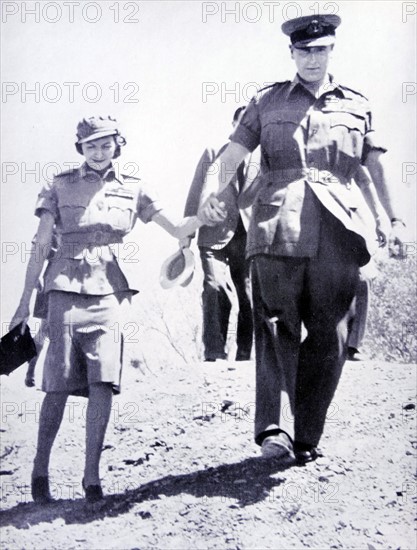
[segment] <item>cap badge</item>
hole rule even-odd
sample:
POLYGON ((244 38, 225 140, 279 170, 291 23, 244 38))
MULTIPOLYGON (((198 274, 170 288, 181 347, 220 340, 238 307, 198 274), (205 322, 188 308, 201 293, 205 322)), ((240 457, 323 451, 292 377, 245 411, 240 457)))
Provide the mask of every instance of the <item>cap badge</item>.
POLYGON ((323 32, 323 25, 318 22, 320 21, 316 20, 313 20, 308 26, 306 30, 306 33, 310 36, 314 36, 318 34, 323 32))

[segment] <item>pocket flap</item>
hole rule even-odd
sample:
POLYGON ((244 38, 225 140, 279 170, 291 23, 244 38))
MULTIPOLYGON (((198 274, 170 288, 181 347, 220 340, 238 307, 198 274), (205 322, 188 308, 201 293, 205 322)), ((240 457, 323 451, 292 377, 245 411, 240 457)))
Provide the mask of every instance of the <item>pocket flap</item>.
POLYGON ((256 201, 260 204, 268 205, 281 206, 284 202, 287 190, 286 188, 282 189, 276 189, 272 186, 265 186, 259 193, 256 201))
POLYGON ((331 121, 330 125, 332 128, 338 126, 342 126, 346 127, 350 130, 358 130, 361 134, 365 134, 365 120, 363 117, 355 115, 351 113, 345 112, 338 112, 331 115, 331 121))

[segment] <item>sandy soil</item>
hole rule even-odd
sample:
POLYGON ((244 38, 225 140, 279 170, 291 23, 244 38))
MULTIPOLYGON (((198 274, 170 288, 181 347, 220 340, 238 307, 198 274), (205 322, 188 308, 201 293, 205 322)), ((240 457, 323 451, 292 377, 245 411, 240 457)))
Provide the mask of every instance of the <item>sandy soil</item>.
POLYGON ((413 521, 417 501, 416 464, 416 375, 414 366, 379 362, 347 363, 329 417, 321 445, 323 457, 304 467, 289 466, 261 459, 259 449, 253 442, 254 362, 181 363, 170 366, 126 368, 123 394, 115 399, 101 463, 102 482, 106 497, 102 503, 91 505, 85 503, 80 485, 83 466, 85 401, 73 398, 67 407, 64 422, 54 447, 50 475, 55 502, 46 506, 35 505, 30 498, 30 471, 35 449, 38 416, 42 393, 23 385, 24 367, 2 380, 1 477, 2 484, 1 549, 83 548, 88 549, 214 549, 363 548, 367 550, 389 548, 405 550, 417 547, 413 521))

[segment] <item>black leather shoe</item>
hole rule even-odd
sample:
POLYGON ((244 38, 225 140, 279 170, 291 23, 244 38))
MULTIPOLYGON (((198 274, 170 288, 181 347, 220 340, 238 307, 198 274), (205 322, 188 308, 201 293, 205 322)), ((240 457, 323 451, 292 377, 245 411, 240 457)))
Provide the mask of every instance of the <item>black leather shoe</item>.
POLYGON ((239 352, 239 350, 236 355, 235 361, 249 361, 251 357, 250 358, 250 353, 243 352, 239 352))
POLYGON ((357 349, 353 347, 349 347, 348 349, 347 358, 348 361, 354 361, 359 362, 368 360, 368 358, 366 354, 357 349))
POLYGON ((31 491, 32 497, 35 503, 42 504, 47 504, 53 502, 53 499, 50 493, 49 486, 49 479, 46 475, 45 477, 40 476, 38 477, 33 477, 31 483, 31 491))
POLYGON ((316 460, 320 455, 316 447, 312 445, 302 443, 295 441, 294 444, 294 452, 297 463, 301 465, 311 462, 316 460))
POLYGON ((206 353, 205 356, 204 361, 207 362, 214 362, 218 359, 223 360, 227 360, 227 354, 222 352, 218 353, 206 353))
POLYGON ((82 480, 82 486, 84 490, 86 499, 88 503, 94 503, 99 501, 103 499, 103 493, 102 489, 100 485, 92 485, 86 486, 85 484, 84 477, 82 480))

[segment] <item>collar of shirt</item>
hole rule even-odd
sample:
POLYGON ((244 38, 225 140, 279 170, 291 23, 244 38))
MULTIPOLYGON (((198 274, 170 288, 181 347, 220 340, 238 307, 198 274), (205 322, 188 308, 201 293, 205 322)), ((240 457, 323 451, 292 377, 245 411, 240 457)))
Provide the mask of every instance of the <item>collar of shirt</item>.
MULTIPOLYGON (((115 167, 112 163, 111 163, 106 171, 100 179, 103 181, 117 181, 121 185, 123 185, 123 179, 119 172, 119 167, 117 163, 115 167)), ((99 178, 101 176, 84 161, 80 169, 80 174, 83 179, 87 176, 95 175, 99 178)))
MULTIPOLYGON (((322 92, 319 97, 327 93, 337 91, 344 99, 345 95, 342 89, 334 81, 333 75, 328 74, 326 78, 321 87, 322 92)), ((302 87, 312 95, 312 93, 300 78, 298 74, 296 74, 288 89, 287 94, 287 100, 290 95, 300 87, 302 87)))

